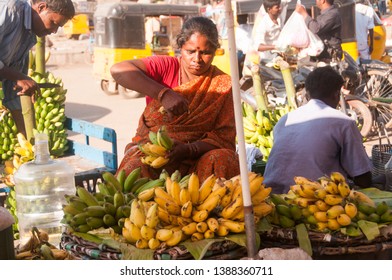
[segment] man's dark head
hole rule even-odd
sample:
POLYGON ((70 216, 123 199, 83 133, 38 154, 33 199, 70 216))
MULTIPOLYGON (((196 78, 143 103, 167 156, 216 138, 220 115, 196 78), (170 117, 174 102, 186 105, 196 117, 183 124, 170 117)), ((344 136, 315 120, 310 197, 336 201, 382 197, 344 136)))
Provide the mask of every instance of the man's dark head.
POLYGON ((329 66, 324 66, 326 67, 321 67, 317 68, 310 73, 306 79, 305 84, 306 89, 311 99, 318 99, 323 100, 330 99, 336 97, 337 92, 339 92, 344 82, 343 78, 339 74, 339 73, 329 66))
POLYGON ((268 9, 270 9, 274 6, 276 5, 280 6, 281 4, 281 0, 264 0, 263 3, 265 9, 268 13, 268 9))

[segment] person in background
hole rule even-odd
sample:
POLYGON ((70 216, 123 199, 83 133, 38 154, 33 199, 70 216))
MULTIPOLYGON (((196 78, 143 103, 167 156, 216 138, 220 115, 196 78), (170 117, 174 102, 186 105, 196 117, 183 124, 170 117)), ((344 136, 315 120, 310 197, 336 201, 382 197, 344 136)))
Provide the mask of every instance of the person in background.
POLYGON ((315 60, 322 61, 329 63, 335 55, 337 59, 341 59, 343 55, 341 44, 342 43, 341 36, 342 20, 340 14, 338 10, 334 5, 334 0, 316 0, 316 5, 321 11, 315 20, 307 13, 306 9, 303 5, 299 4, 296 5, 296 11, 302 15, 309 30, 318 35, 320 39, 324 42, 325 46, 324 50, 320 55, 315 58, 315 60))
POLYGON ((237 15, 237 21, 238 25, 235 28, 235 37, 236 41, 237 53, 238 62, 240 78, 241 78, 241 75, 244 63, 245 57, 246 54, 251 47, 251 40, 250 36, 252 27, 247 22, 248 16, 247 14, 243 14, 241 15, 237 15))
POLYGON ((371 54, 373 50, 373 37, 374 31, 373 33, 374 23, 374 11, 372 7, 368 4, 366 0, 358 0, 355 6, 355 12, 356 32, 357 46, 360 58, 365 59, 371 59, 371 54))
POLYGON ((58 28, 63 26, 66 22, 74 17, 75 11, 73 4, 71 0, 34 0, 30 1, 18 0, 4 0, 0 2, 0 78, 3 84, 4 98, 3 105, 9 109, 20 133, 26 134, 19 95, 27 95, 31 96, 34 102, 34 94, 39 93, 39 88, 35 81, 27 75, 28 71, 28 54, 30 49, 35 45, 37 41, 36 37, 42 37, 57 32, 58 28))
POLYGON ((378 9, 381 16, 386 14, 387 13, 386 4, 386 0, 378 0, 378 9))
POLYGON ((112 66, 111 73, 116 82, 126 88, 134 90, 149 96, 153 99, 146 107, 140 119, 136 134, 125 149, 125 154, 120 164, 118 171, 123 170, 128 174, 137 167, 142 166, 141 175, 153 178, 158 178, 163 168, 170 173, 179 170, 182 176, 195 172, 202 181, 212 174, 224 178, 230 178, 239 174, 239 160, 235 150, 236 136, 231 80, 230 76, 211 64, 215 56, 215 52, 219 47, 219 37, 217 29, 213 21, 205 17, 193 17, 185 22, 180 33, 177 38, 177 44, 180 50, 180 57, 162 56, 153 56, 145 58, 120 62, 112 66), (165 156, 170 159, 168 163, 160 168, 156 169, 142 163, 140 159, 142 155, 137 145, 149 142, 149 131, 157 132, 162 126, 166 126, 169 135, 174 141, 174 146, 165 156))
POLYGON ((325 175, 329 175, 333 172, 341 172, 347 179, 351 179, 358 187, 370 187, 372 178, 371 172, 372 165, 364 148, 361 135, 355 121, 340 111, 336 109, 340 98, 340 91, 344 81, 342 77, 330 66, 318 67, 308 75, 304 84, 311 100, 305 105, 283 116, 274 127, 274 143, 265 169, 264 180, 265 185, 272 188, 273 193, 287 193, 291 185, 295 184, 293 176, 303 176, 313 181, 325 175))
POLYGON ((253 40, 253 46, 259 53, 260 59, 266 61, 270 61, 277 55, 270 51, 275 50, 275 45, 277 41, 283 25, 280 15, 282 10, 281 7, 281 0, 266 0, 262 2, 267 14, 263 15, 259 22, 257 31, 254 35, 253 40))

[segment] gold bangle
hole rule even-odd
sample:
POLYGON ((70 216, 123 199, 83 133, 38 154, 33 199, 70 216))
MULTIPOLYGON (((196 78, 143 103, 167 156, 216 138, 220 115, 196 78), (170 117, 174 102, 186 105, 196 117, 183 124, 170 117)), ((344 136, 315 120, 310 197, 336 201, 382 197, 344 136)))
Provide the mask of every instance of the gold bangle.
POLYGON ((161 102, 163 97, 166 92, 170 90, 170 89, 165 87, 161 89, 158 94, 157 99, 161 104, 163 102, 161 102))

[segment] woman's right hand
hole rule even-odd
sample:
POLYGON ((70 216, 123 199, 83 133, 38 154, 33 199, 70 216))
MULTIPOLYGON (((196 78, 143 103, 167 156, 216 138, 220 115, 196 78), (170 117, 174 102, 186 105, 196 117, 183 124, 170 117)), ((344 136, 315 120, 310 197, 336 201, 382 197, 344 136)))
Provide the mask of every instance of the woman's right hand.
POLYGON ((177 116, 181 115, 186 112, 188 112, 188 100, 184 97, 172 90, 168 90, 163 96, 161 100, 161 102, 163 106, 168 114, 177 116))

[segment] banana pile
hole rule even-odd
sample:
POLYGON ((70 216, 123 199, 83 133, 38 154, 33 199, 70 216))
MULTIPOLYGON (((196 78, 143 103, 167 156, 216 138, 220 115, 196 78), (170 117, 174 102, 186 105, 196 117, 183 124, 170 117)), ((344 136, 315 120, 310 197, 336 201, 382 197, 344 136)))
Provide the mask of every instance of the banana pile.
POLYGON ((63 88, 63 84, 61 78, 55 78, 51 72, 47 72, 43 75, 37 72, 32 72, 30 77, 38 83, 53 83, 61 86, 60 87, 52 88, 42 88, 41 93, 34 104, 36 126, 36 130, 41 133, 42 132, 48 135, 49 139, 49 148, 50 154, 57 157, 64 155, 64 152, 68 150, 67 139, 67 133, 64 124, 66 119, 65 112, 65 104, 67 90, 63 88))
MULTIPOLYGON (((225 236, 231 233, 240 233, 245 231, 244 213, 242 191, 240 176, 236 176, 228 180, 219 178, 214 175, 209 176, 204 182, 200 182, 198 176, 194 173, 183 176, 177 170, 170 175, 163 169, 158 179, 153 180, 145 177, 140 177, 141 168, 139 167, 126 176, 123 171, 119 171, 116 176, 108 172, 102 173, 103 182, 97 184, 97 193, 89 193, 85 188, 77 187, 77 194, 66 196, 67 204, 63 206, 64 215, 63 222, 75 231, 86 232, 100 228, 111 228, 125 241, 141 249, 147 248, 154 249, 161 247, 174 246, 185 240, 195 241, 210 238, 225 236)), ((249 187, 256 221, 270 214, 273 210, 273 205, 267 200, 272 189, 266 187, 263 183, 263 177, 253 172, 249 172, 249 187)))
POLYGON ((43 230, 39 230, 35 227, 33 227, 30 233, 30 238, 23 244, 19 244, 16 248, 16 256, 15 256, 17 260, 64 260, 75 259, 65 250, 58 249, 53 245, 48 242, 49 238, 47 233, 43 230))
POLYGON ((77 193, 74 195, 66 195, 67 204, 63 205, 63 210, 64 214, 62 222, 70 227, 74 230, 80 232, 85 232, 102 227, 107 228, 112 228, 117 234, 121 234, 125 219, 130 216, 131 204, 137 195, 147 189, 163 185, 164 181, 163 179, 152 180, 146 177, 140 177, 141 167, 133 170, 130 174, 126 175, 124 170, 118 172, 116 176, 111 173, 106 171, 102 173, 102 182, 97 183, 97 189, 100 191, 93 194, 89 192, 83 187, 77 186, 77 193))
POLYGON ((141 158, 141 162, 145 164, 149 165, 154 168, 160 168, 169 162, 169 158, 165 157, 167 151, 171 149, 173 144, 173 140, 168 136, 167 131, 165 126, 162 126, 157 132, 149 131, 149 140, 151 141, 144 144, 141 144, 138 146, 140 150, 145 156, 141 158))
POLYGON ((334 231, 345 228, 345 232, 349 235, 358 233, 359 229, 356 223, 360 220, 365 220, 377 223, 388 223, 392 222, 392 211, 385 202, 375 205, 374 201, 365 194, 361 192, 351 189, 347 183, 345 178, 340 172, 332 172, 329 177, 324 176, 315 181, 299 176, 294 177, 295 185, 292 185, 288 194, 283 196, 275 194, 271 194, 271 200, 274 204, 276 209, 271 216, 271 222, 284 228, 290 228, 300 223, 305 223, 310 229, 323 232, 334 231))
MULTIPOLYGON (((160 246, 175 246, 180 242, 186 240, 196 241, 210 238, 226 236, 230 233, 240 233, 245 231, 242 190, 239 176, 226 180, 218 178, 214 175, 209 176, 204 182, 200 183, 198 176, 194 173, 182 177, 174 175, 177 171, 170 176, 166 176, 164 187, 153 187, 154 195, 147 200, 140 199, 134 200, 129 219, 125 220, 123 235, 129 243, 135 244, 135 247, 155 249, 160 246)), ((272 188, 267 188, 262 184, 264 178, 256 173, 249 172, 250 191, 256 220, 266 216, 272 212, 273 207, 267 200, 272 188)))
POLYGON ((263 160, 267 161, 268 158, 273 145, 273 127, 282 116, 288 113, 291 109, 289 105, 280 105, 266 112, 259 110, 254 110, 251 105, 245 102, 242 102, 243 125, 244 129, 245 143, 252 144, 259 148, 263 156, 263 160))
POLYGON ((0 163, 12 159, 14 152, 14 148, 17 142, 16 135, 18 133, 16 125, 14 121, 10 112, 6 108, 1 106, 1 100, 0 102, 0 163))

